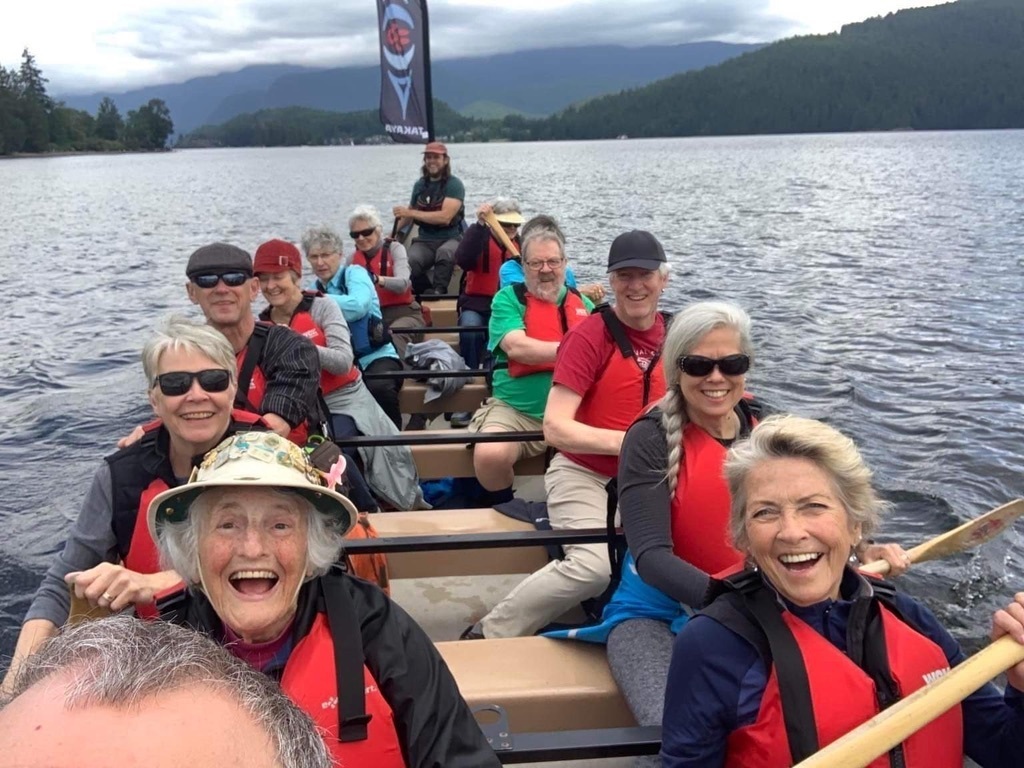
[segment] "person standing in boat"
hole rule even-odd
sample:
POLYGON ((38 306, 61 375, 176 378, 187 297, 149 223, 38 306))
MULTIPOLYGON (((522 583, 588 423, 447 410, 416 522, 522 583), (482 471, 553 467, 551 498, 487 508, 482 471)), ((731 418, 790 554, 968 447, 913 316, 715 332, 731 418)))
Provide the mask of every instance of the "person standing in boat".
MULTIPOLYGON (((683 627, 674 645, 665 696, 661 757, 664 768, 719 766, 778 768, 794 765, 965 660, 964 651, 926 606, 899 593, 891 583, 859 573, 849 562, 860 541, 870 537, 887 505, 879 500, 871 484, 871 473, 851 440, 824 423, 792 416, 771 416, 730 449, 724 465, 730 505, 728 524, 732 546, 742 554, 747 568, 712 584, 714 600, 683 627)), ((985 768, 1019 767, 1024 750, 1024 665, 1009 668, 1005 695, 989 683, 894 747, 870 766, 961 768, 965 754, 985 768)), ((1008 634, 1024 644, 1024 593, 1018 593, 1007 608, 994 613, 992 639, 1008 634)))
POLYGON ((142 437, 106 458, 97 469, 63 547, 47 570, 26 614, 3 687, 7 688, 24 659, 31 655, 67 621, 70 609, 69 586, 90 604, 118 611, 134 604, 139 614, 152 616, 155 596, 181 582, 177 572, 160 569, 155 546, 146 528, 145 515, 150 500, 165 489, 184 483, 205 453, 225 437, 240 431, 270 428, 256 415, 233 408, 237 384, 235 353, 226 338, 213 327, 174 318, 147 342, 141 354, 147 394, 156 419, 142 429, 142 437))
MULTIPOLYGON (((357 364, 365 373, 393 373, 402 370, 402 364, 385 325, 377 291, 368 271, 357 264, 343 265, 343 250, 342 241, 335 231, 327 227, 307 229, 302 238, 302 248, 316 277, 315 288, 337 303, 348 324, 357 364)), ((397 427, 401 430, 402 418, 399 403, 400 378, 368 379, 365 384, 379 405, 397 427)))
POLYGON ((451 173, 451 162, 444 144, 436 141, 426 144, 423 155, 422 175, 414 185, 409 206, 394 206, 393 214, 396 218, 397 229, 402 230, 414 224, 419 226, 419 234, 413 241, 408 253, 414 291, 419 294, 447 295, 454 269, 454 255, 462 234, 464 215, 465 188, 461 180, 451 173))
MULTIPOLYGON (((503 288, 495 295, 489 320, 490 348, 494 356, 493 393, 478 409, 469 426, 472 432, 507 432, 540 431, 559 344, 566 333, 585 320, 594 307, 591 301, 565 285, 566 262, 560 233, 556 230, 534 228, 522 245, 527 270, 525 282, 503 288)), ((480 443, 474 446, 474 468, 477 479, 486 490, 503 495, 502 501, 511 499, 516 461, 542 454, 547 448, 543 441, 530 442, 480 443)))
MULTIPOLYGON (((265 242, 257 248, 254 260, 254 271, 269 306, 259 315, 261 320, 289 327, 313 341, 320 356, 322 373, 320 387, 331 418, 332 436, 336 439, 358 435, 395 435, 398 430, 367 389, 355 364, 348 326, 338 305, 328 297, 303 291, 301 287, 302 260, 298 248, 287 241, 276 239, 265 242)), ((346 472, 351 487, 352 499, 361 511, 375 511, 379 508, 373 493, 395 509, 410 510, 424 507, 412 454, 408 446, 343 448, 349 460, 346 472), (365 468, 365 480, 360 467, 365 468)))
POLYGON ((496 768, 500 765, 435 646, 420 627, 374 584, 354 577, 334 565, 357 515, 350 501, 335 490, 331 474, 316 472, 304 452, 276 434, 240 434, 211 450, 189 484, 160 495, 148 506, 148 523, 166 564, 181 573, 187 588, 159 603, 161 618, 203 632, 261 672, 279 681, 283 689, 319 726, 338 766, 393 768, 496 768))
MULTIPOLYGON (((615 305, 596 312, 570 331, 560 343, 543 418, 545 441, 559 450, 545 474, 548 516, 553 529, 604 528, 607 502, 606 486, 617 473, 619 452, 626 429, 646 406, 661 397, 665 390, 664 376, 658 363, 667 323, 657 307, 668 280, 669 267, 663 247, 650 232, 635 230, 616 236, 609 251, 608 269, 615 305)), ((580 602, 603 594, 610 582, 610 567, 607 544, 566 545, 564 559, 552 561, 521 583, 464 636, 477 637, 507 637, 533 634, 580 602)), ((550 270, 554 264, 538 263, 539 270, 550 270)))
MULTIPOLYGON (((383 236, 382 224, 377 210, 372 206, 360 205, 353 210, 348 219, 349 233, 354 242, 355 250, 345 261, 346 265, 355 264, 362 266, 368 271, 376 289, 384 321, 390 330, 422 327, 426 325, 419 303, 413 298, 410 267, 406 250, 402 244, 383 236)), ((410 343, 420 341, 421 335, 394 333, 392 340, 402 361, 405 357, 405 348, 410 343)))
MULTIPOLYGON (((457 306, 459 326, 487 326, 491 315, 491 302, 499 287, 499 271, 505 260, 512 256, 487 223, 487 216, 492 213, 511 243, 521 248, 517 230, 524 220, 517 201, 510 198, 498 198, 492 202, 481 205, 477 212, 478 221, 467 229, 455 253, 455 262, 463 271, 457 306)), ((466 331, 459 334, 460 353, 470 370, 483 368, 488 334, 484 331, 466 331)), ((452 427, 466 427, 472 417, 472 413, 454 413, 451 419, 452 427)))

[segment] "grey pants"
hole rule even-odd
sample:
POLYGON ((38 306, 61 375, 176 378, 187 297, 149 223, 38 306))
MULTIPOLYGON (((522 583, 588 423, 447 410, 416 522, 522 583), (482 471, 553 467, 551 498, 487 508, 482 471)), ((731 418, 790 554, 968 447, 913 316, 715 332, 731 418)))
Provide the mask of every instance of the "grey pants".
MULTIPOLYGON (((612 674, 638 724, 642 726, 661 725, 664 705, 665 688, 674 639, 667 623, 650 619, 630 619, 614 627, 609 635, 607 643, 607 657, 612 674)), ((634 765, 638 768, 653 768, 662 764, 657 756, 638 758, 634 765)))
MULTIPOLYGON (((382 306, 383 319, 390 330, 409 328, 421 328, 426 326, 418 304, 411 305, 398 305, 382 306)), ((392 333, 392 342, 404 364, 406 346, 410 343, 417 343, 423 340, 422 334, 392 333)))
POLYGON ((448 293, 454 269, 454 254, 460 242, 455 238, 445 241, 416 239, 408 249, 408 257, 413 287, 416 292, 423 292, 428 286, 432 288, 434 293, 441 295, 448 293), (428 275, 430 268, 434 268, 432 278, 428 275))

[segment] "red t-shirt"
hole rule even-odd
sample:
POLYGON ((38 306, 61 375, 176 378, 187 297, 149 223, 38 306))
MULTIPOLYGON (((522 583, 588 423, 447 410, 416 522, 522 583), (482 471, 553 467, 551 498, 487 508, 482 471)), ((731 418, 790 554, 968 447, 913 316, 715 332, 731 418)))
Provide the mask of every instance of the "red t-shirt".
MULTIPOLYGON (((600 314, 596 312, 570 331, 560 343, 552 379, 553 383, 563 385, 582 397, 586 396, 603 372, 611 356, 618 353, 617 347, 600 314)), ((645 371, 661 349, 665 336, 665 322, 659 313, 654 325, 645 332, 622 325, 633 348, 637 364, 645 371)), ((562 451, 565 456, 583 466, 610 478, 617 474, 618 457, 611 455, 574 453, 562 451)), ((640 413, 628 415, 630 423, 640 413)), ((607 408, 616 409, 616 403, 607 403, 607 408)))

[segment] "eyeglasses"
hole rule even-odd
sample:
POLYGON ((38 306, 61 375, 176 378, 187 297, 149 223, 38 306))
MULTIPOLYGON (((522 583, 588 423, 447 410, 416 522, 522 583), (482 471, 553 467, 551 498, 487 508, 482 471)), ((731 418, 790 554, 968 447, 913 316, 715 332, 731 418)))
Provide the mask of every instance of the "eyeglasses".
POLYGON ((162 394, 169 397, 180 396, 185 394, 191 389, 193 380, 197 380, 204 391, 211 393, 217 393, 225 391, 230 383, 230 372, 223 369, 206 369, 196 372, 179 371, 164 373, 156 376, 153 382, 153 386, 159 385, 162 394))
POLYGON ((361 237, 369 237, 376 231, 374 227, 356 231, 350 231, 349 234, 352 239, 357 239, 361 237))
POLYGON ((560 267, 563 263, 565 259, 547 259, 549 260, 533 261, 524 262, 526 267, 534 271, 539 271, 544 267, 554 270, 560 267))
POLYGON ((722 374, 728 376, 735 376, 744 374, 750 369, 750 356, 743 354, 734 354, 722 358, 714 359, 702 356, 690 355, 680 357, 677 364, 680 369, 689 376, 698 377, 708 376, 716 366, 722 374))
POLYGON ((252 275, 241 271, 233 271, 229 272, 194 275, 190 280, 197 286, 204 289, 210 289, 215 287, 222 280, 226 286, 233 287, 239 287, 243 285, 251 279, 252 275))
POLYGON ((518 229, 519 225, 514 223, 503 222, 499 222, 502 228, 508 230, 514 230, 518 229))

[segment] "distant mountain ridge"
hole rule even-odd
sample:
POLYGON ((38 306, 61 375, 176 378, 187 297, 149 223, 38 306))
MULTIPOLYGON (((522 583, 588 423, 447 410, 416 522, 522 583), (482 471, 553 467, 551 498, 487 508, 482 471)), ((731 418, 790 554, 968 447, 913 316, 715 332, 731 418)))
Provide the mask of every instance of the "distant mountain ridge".
POLYGON ((774 43, 757 51, 696 72, 683 73, 643 87, 594 99, 529 125, 522 138, 541 140, 612 138, 623 134, 634 137, 899 130, 950 130, 1024 127, 1024 2, 1020 0, 961 0, 943 5, 902 11, 844 26, 839 33, 797 37, 774 43))
MULTIPOLYGON (((460 111, 466 107, 479 116, 478 105, 484 103, 487 115, 509 114, 548 115, 590 98, 644 85, 681 72, 708 67, 762 47, 758 44, 735 44, 711 41, 676 45, 629 48, 621 46, 592 46, 536 50, 433 62, 433 95, 460 111)), ((341 112, 375 109, 379 99, 380 79, 378 66, 320 69, 288 65, 251 66, 235 72, 197 78, 178 84, 139 88, 122 93, 98 93, 81 96, 57 96, 70 107, 94 112, 104 96, 112 98, 122 113, 158 97, 167 103, 178 133, 188 132, 198 126, 222 123, 240 114, 293 106, 341 112)))

